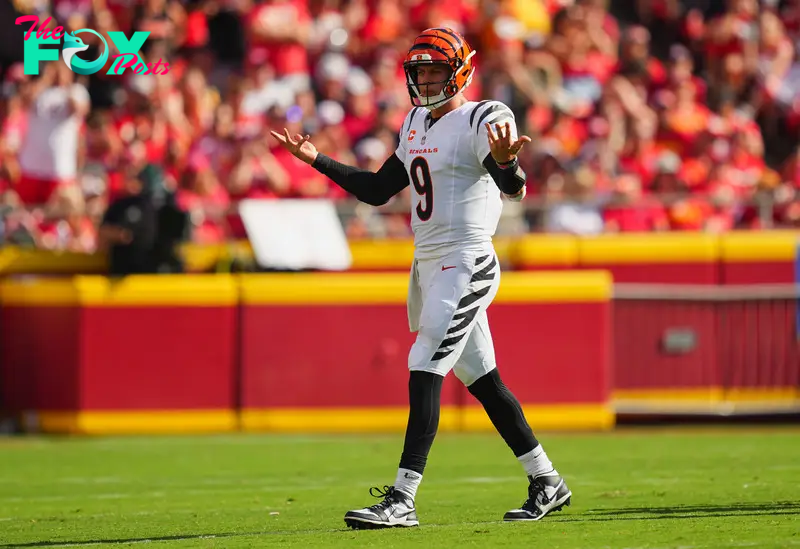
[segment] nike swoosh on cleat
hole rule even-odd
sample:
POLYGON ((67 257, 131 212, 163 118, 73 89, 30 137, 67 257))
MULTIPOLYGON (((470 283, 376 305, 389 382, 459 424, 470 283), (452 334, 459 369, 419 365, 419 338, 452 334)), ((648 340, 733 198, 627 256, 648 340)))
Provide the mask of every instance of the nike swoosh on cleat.
POLYGON ((442 266, 441 270, 444 271, 451 269, 453 269, 457 266, 442 266))
POLYGON ((554 487, 554 495, 556 495, 560 489, 565 483, 564 479, 562 477, 562 479, 559 483, 559 484, 554 487))
MULTIPOLYGON (((558 497, 558 492, 564 483, 563 478, 559 483, 559 484, 554 487, 552 492, 552 496, 548 494, 546 488, 541 494, 541 496, 547 499, 549 502, 543 505, 549 505, 555 501, 558 497)), ((537 501, 537 505, 542 505, 541 502, 537 501)))
POLYGON ((404 518, 412 513, 412 511, 408 511, 403 513, 399 513, 396 511, 394 511, 392 516, 395 518, 400 519, 404 518))

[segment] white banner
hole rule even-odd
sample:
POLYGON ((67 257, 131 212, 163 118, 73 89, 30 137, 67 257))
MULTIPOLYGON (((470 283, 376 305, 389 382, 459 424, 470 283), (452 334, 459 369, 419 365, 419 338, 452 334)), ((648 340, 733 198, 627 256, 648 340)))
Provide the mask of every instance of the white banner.
POLYGON ((353 262, 346 236, 334 205, 330 200, 314 199, 296 200, 245 200, 240 203, 240 213, 259 266, 265 268, 295 270, 307 269, 326 270, 347 270, 353 262))

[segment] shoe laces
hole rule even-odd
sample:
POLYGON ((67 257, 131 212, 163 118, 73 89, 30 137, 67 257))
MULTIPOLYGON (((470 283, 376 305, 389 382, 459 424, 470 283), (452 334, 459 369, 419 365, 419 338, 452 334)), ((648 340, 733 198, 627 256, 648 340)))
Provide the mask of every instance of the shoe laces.
POLYGON ((390 506, 398 500, 394 486, 390 486, 384 485, 383 488, 375 487, 371 487, 369 491, 370 495, 377 498, 384 498, 383 501, 370 507, 371 510, 381 510, 390 506))
POLYGON ((534 479, 530 482, 529 489, 529 496, 521 508, 528 510, 538 510, 537 502, 543 505, 549 504, 550 500, 545 491, 545 485, 540 479, 534 479))

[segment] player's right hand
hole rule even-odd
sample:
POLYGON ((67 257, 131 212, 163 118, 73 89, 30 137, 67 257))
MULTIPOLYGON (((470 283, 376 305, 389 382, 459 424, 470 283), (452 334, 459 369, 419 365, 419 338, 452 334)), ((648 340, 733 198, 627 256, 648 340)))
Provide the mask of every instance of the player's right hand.
POLYGON ((312 165, 317 156, 318 152, 315 146, 309 141, 310 135, 303 136, 297 133, 293 139, 289 134, 288 129, 284 128, 284 133, 280 134, 274 131, 271 131, 272 136, 276 138, 289 152, 307 164, 312 165))

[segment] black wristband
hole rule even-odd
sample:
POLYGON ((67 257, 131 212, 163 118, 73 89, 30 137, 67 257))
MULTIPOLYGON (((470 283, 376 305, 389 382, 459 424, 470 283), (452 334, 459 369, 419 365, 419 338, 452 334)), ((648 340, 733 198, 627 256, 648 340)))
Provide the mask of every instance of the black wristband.
POLYGON ((498 163, 498 167, 502 169, 514 169, 518 164, 518 157, 514 157, 511 161, 504 163, 498 163))

